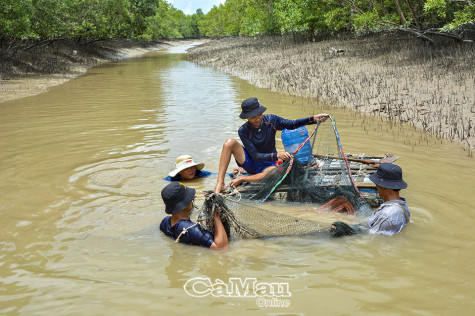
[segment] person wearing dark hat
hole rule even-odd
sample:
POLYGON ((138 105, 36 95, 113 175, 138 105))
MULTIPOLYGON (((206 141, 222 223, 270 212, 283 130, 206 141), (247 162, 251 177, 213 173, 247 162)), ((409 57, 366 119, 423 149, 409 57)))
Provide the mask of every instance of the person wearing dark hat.
POLYGON ((215 188, 215 192, 219 193, 226 188, 224 181, 226 173, 231 157, 234 156, 236 163, 251 175, 239 177, 231 181, 230 185, 235 187, 243 182, 252 182, 261 180, 275 165, 276 160, 285 160, 290 158, 291 154, 287 152, 277 152, 275 144, 275 136, 277 130, 290 129, 295 129, 305 125, 322 122, 328 118, 329 114, 320 114, 296 120, 288 120, 272 114, 263 114, 267 108, 261 105, 257 98, 248 98, 241 103, 242 112, 239 117, 248 121, 239 128, 238 133, 243 146, 234 138, 230 138, 225 141, 221 153, 217 183, 215 188))
POLYGON ((369 178, 372 182, 376 184, 379 194, 383 198, 384 202, 374 214, 368 219, 368 225, 370 229, 370 233, 378 234, 393 235, 398 233, 409 223, 410 217, 410 213, 406 203, 406 199, 399 196, 399 190, 407 188, 407 184, 402 177, 402 169, 397 165, 389 163, 382 163, 378 168, 376 173, 372 174, 369 178))
POLYGON ((228 247, 228 238, 220 217, 215 212, 213 215, 215 234, 214 235, 208 231, 201 228, 199 224, 191 221, 189 215, 194 206, 193 203, 195 196, 196 190, 186 186, 180 182, 173 182, 164 187, 161 193, 162 198, 166 206, 165 212, 172 216, 166 216, 162 221, 160 225, 160 230, 166 235, 174 239, 175 241, 190 245, 196 245, 213 249, 221 249, 228 247))

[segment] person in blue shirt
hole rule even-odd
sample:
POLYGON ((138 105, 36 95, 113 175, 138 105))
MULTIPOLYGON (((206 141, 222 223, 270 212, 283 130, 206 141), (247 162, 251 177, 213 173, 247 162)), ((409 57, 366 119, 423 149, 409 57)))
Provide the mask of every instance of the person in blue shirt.
POLYGON ((175 169, 169 173, 165 180, 170 181, 182 181, 191 180, 197 178, 206 177, 212 174, 212 173, 203 169, 205 165, 204 163, 194 163, 192 156, 188 155, 181 155, 176 160, 175 169))
POLYGON ((160 225, 160 230, 166 235, 178 242, 190 245, 196 245, 213 249, 220 249, 228 247, 228 238, 221 220, 216 211, 213 215, 215 233, 214 235, 210 232, 201 228, 199 224, 191 221, 189 215, 194 206, 193 203, 195 196, 196 190, 186 186, 180 182, 172 182, 163 188, 161 195, 166 206, 165 211, 169 215, 164 218, 160 225))
POLYGON ((407 188, 407 184, 402 177, 402 169, 397 165, 389 163, 382 163, 378 168, 376 173, 372 174, 369 178, 374 184, 375 182, 379 194, 383 199, 384 201, 373 215, 371 215, 368 221, 369 232, 375 234, 382 234, 390 236, 398 233, 410 222, 410 214, 409 209, 406 203, 406 199, 401 197, 399 191, 403 189, 407 188))
POLYGON ((352 226, 340 221, 332 223, 331 230, 332 236, 337 237, 356 234, 362 232, 368 232, 372 234, 381 234, 391 236, 400 233, 403 228, 409 224, 411 214, 410 213, 405 198, 400 197, 400 190, 407 188, 407 184, 402 177, 402 169, 397 165, 390 163, 381 163, 376 172, 368 178, 375 183, 379 194, 384 201, 377 210, 369 217, 367 227, 360 224, 352 226))
POLYGON ((231 187, 235 187, 244 182, 252 182, 261 180, 275 165, 276 160, 286 160, 290 158, 291 154, 287 152, 277 152, 275 142, 276 131, 286 129, 295 129, 305 125, 312 124, 325 121, 329 116, 328 114, 320 114, 296 120, 288 120, 278 116, 270 114, 263 115, 267 108, 261 105, 257 98, 248 98, 242 102, 240 118, 248 121, 239 128, 238 133, 243 146, 235 138, 230 138, 226 140, 223 146, 220 159, 218 177, 214 192, 218 193, 222 192, 226 187, 224 180, 230 160, 233 155, 238 166, 248 172, 250 176, 242 176, 235 179, 230 182, 231 187))

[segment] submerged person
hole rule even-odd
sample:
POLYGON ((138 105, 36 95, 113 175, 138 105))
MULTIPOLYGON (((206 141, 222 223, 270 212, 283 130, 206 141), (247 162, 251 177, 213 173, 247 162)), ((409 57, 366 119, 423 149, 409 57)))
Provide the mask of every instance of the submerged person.
MULTIPOLYGON (((389 163, 382 163, 378 168, 376 172, 368 178, 376 185, 379 195, 383 198, 383 202, 375 213, 369 217, 368 222, 369 233, 376 234, 382 234, 391 236, 400 232, 410 221, 410 213, 405 198, 400 196, 399 190, 407 188, 407 184, 402 177, 402 169, 397 165, 389 163)), ((335 222, 331 225, 335 236, 349 235, 357 233, 361 230, 360 224, 352 227, 342 222, 335 222)))
POLYGON ((291 158, 291 154, 287 152, 277 152, 275 142, 276 131, 286 129, 295 129, 306 125, 324 121, 330 116, 327 114, 320 114, 296 120, 288 120, 278 116, 270 114, 263 115, 267 108, 261 105, 257 98, 248 98, 241 103, 242 112, 239 117, 248 121, 239 128, 238 133, 243 146, 234 138, 227 139, 223 145, 220 159, 218 177, 217 183, 215 187, 215 192, 220 193, 226 188, 225 179, 226 172, 232 155, 235 159, 236 163, 251 175, 238 177, 230 182, 231 187, 235 187, 239 185, 243 182, 253 182, 261 180, 274 167, 277 160, 286 160, 291 158))
POLYGON ((402 169, 397 165, 389 163, 382 163, 378 168, 376 173, 372 174, 369 178, 372 182, 376 184, 379 194, 383 199, 384 203, 379 206, 378 210, 368 219, 368 225, 370 228, 370 233, 378 234, 393 235, 398 233, 409 223, 410 217, 410 213, 405 198, 400 197, 399 190, 407 188, 407 184, 402 177, 402 169))
POLYGON ((204 163, 194 163, 192 156, 188 155, 180 155, 176 160, 175 169, 169 173, 165 180, 170 181, 178 181, 191 180, 197 178, 206 177, 212 174, 212 173, 203 169, 205 165, 204 163))
POLYGON ((165 187, 161 193, 162 198, 166 206, 165 212, 170 215, 165 217, 160 224, 160 229, 163 233, 179 242, 190 245, 196 245, 213 249, 220 249, 228 247, 228 237, 220 217, 214 211, 213 218, 214 222, 215 234, 201 228, 200 224, 191 221, 189 215, 194 206, 193 203, 195 196, 196 190, 192 188, 187 187, 183 184, 179 182, 172 182, 165 187))

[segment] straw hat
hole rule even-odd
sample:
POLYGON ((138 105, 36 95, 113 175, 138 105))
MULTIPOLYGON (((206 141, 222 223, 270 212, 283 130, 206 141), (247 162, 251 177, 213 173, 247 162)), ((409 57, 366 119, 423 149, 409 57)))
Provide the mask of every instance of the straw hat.
POLYGON ((181 155, 183 156, 179 156, 176 160, 176 169, 169 173, 169 177, 174 177, 181 171, 187 168, 194 166, 196 166, 197 170, 202 170, 206 164, 202 163, 195 163, 193 160, 192 156, 188 155, 181 155))

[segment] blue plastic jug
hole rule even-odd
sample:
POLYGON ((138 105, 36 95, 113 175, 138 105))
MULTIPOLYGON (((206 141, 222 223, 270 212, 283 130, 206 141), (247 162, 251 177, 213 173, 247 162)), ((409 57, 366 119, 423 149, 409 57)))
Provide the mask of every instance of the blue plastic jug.
MULTIPOLYGON (((300 127, 296 129, 290 130, 284 129, 281 134, 281 138, 286 152, 293 153, 300 145, 302 143, 308 138, 308 130, 304 127, 300 127)), ((295 155, 295 157, 300 164, 307 164, 311 150, 311 146, 310 141, 307 141, 299 151, 295 155)))

